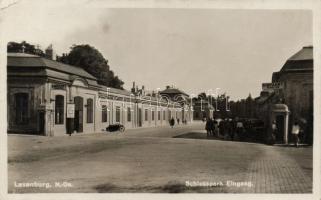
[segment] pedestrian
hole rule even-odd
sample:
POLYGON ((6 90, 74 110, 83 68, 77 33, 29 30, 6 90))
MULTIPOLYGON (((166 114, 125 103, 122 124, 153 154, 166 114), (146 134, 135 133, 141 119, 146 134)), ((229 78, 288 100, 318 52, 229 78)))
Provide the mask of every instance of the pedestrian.
POLYGON ((271 141, 273 145, 276 141, 277 131, 277 126, 275 120, 272 122, 272 128, 271 126, 272 130, 272 141, 271 141))
POLYGON ((207 133, 207 137, 209 137, 211 134, 211 120, 212 119, 208 118, 205 125, 205 129, 207 133))
POLYGON ((226 134, 225 128, 226 124, 225 126, 226 122, 226 119, 224 119, 221 121, 220 122, 218 126, 219 130, 219 135, 221 135, 221 136, 225 137, 225 132, 226 134))
POLYGON ((230 122, 230 132, 231 140, 233 141, 235 137, 236 126, 236 122, 235 119, 231 119, 230 122))
POLYGON ((292 134, 294 138, 296 148, 297 146, 298 148, 299 143, 299 139, 300 127, 297 121, 295 121, 292 127, 292 134))
POLYGON ((236 131, 238 138, 243 138, 243 131, 244 125, 243 127, 243 122, 239 120, 238 122, 237 120, 236 127, 236 131))
POLYGON ((225 127, 226 139, 229 140, 231 135, 231 121, 230 123, 231 119, 227 119, 226 124, 225 122, 225 127))
POLYGON ((308 129, 307 124, 307 120, 304 118, 302 118, 301 121, 300 126, 299 141, 301 141, 301 143, 306 143, 307 141, 307 134, 306 134, 308 129))
POLYGON ((218 136, 218 123, 216 119, 214 117, 212 129, 213 135, 214 136, 218 136))
POLYGON ((170 119, 170 125, 172 129, 175 124, 175 121, 173 117, 170 119))

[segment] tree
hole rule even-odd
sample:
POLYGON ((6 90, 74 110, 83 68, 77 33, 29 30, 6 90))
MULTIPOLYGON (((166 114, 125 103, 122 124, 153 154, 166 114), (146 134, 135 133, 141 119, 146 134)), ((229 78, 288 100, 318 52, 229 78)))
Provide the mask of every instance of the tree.
POLYGON ((26 53, 40 56, 44 57, 45 55, 45 53, 40 49, 38 45, 37 46, 27 43, 29 42, 23 41, 21 43, 13 42, 12 41, 7 44, 7 52, 16 53, 22 53, 22 52, 26 53))
POLYGON ((198 99, 202 99, 203 100, 207 99, 207 96, 205 92, 200 92, 202 93, 198 94, 198 99))
POLYGON ((91 74, 98 79, 98 83, 106 86, 111 87, 122 89, 124 83, 119 77, 114 75, 114 72, 110 68, 108 64, 108 60, 106 60, 100 52, 95 48, 87 44, 83 45, 73 45, 69 53, 67 54, 63 54, 60 58, 59 56, 57 60, 64 63, 76 66, 82 67, 86 71, 91 74))

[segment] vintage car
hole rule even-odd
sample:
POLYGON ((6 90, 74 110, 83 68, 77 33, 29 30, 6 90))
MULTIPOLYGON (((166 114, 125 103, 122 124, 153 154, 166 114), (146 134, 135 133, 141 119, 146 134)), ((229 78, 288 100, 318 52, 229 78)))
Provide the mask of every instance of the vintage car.
POLYGON ((117 131, 124 132, 125 131, 125 127, 121 124, 113 124, 109 125, 107 128, 106 126, 106 131, 113 132, 117 131))

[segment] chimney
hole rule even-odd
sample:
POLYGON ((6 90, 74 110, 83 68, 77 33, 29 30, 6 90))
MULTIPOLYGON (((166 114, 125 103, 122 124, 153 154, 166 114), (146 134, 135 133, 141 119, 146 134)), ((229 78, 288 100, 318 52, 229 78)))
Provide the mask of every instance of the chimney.
POLYGON ((135 88, 135 82, 133 82, 132 90, 131 88, 132 93, 136 93, 135 88))
POLYGON ((166 89, 170 89, 170 86, 168 85, 167 84, 166 89))
POLYGON ((142 89, 142 95, 145 96, 145 88, 143 84, 141 91, 142 89))
POLYGON ((55 60, 56 56, 54 54, 53 48, 51 43, 46 49, 45 52, 45 56, 46 58, 51 60, 55 60))

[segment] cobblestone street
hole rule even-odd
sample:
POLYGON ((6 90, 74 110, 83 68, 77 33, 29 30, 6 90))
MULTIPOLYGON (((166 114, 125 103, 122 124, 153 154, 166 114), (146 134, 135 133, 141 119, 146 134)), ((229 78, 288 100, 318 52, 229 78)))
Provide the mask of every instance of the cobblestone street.
POLYGON ((247 180, 250 180, 255 186, 251 188, 243 188, 239 192, 254 193, 303 193, 312 192, 312 181, 311 177, 304 173, 300 166, 291 158, 281 153, 282 149, 275 149, 271 148, 271 149, 265 151, 263 156, 257 159, 249 165, 248 174, 247 180))
POLYGON ((34 192, 153 192, 170 193, 174 192, 227 193, 312 193, 312 147, 303 147, 299 148, 280 146, 268 146, 263 144, 240 142, 186 138, 173 138, 181 135, 192 132, 202 135, 206 134, 203 130, 203 124, 196 124, 171 128, 167 127, 159 128, 149 128, 128 130, 124 134, 110 133, 85 134, 76 136, 50 137, 18 135, 8 135, 8 144, 9 192, 13 193, 34 192), (16 183, 36 182, 49 183, 53 186, 49 188, 39 187, 15 187, 16 183), (186 187, 186 181, 218 183, 215 187, 186 187), (55 187, 56 182, 67 182, 73 186, 67 187, 55 187), (253 187, 235 185, 242 182, 250 182, 253 187))

